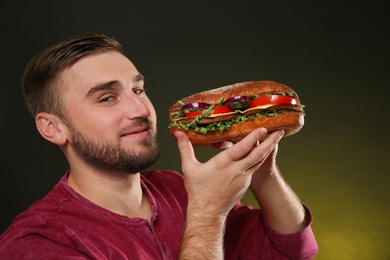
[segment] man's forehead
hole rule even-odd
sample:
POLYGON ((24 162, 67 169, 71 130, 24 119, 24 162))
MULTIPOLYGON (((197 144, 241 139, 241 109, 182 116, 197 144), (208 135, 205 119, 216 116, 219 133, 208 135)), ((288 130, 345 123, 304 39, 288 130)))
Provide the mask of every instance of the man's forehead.
POLYGON ((106 82, 115 81, 119 82, 125 78, 128 81, 134 82, 144 81, 144 77, 140 74, 133 64, 129 59, 119 52, 111 51, 112 52, 107 52, 95 54, 82 58, 71 66, 67 67, 61 72, 58 79, 61 85, 67 85, 69 84, 74 86, 79 85, 89 89, 99 84, 103 84, 106 82))
POLYGON ((89 66, 94 65, 112 64, 116 64, 120 62, 122 67, 124 65, 130 66, 135 68, 134 64, 130 61, 131 60, 121 53, 116 51, 104 51, 102 52, 94 53, 83 57, 78 60, 72 65, 69 67, 80 67, 84 65, 84 64, 89 66))

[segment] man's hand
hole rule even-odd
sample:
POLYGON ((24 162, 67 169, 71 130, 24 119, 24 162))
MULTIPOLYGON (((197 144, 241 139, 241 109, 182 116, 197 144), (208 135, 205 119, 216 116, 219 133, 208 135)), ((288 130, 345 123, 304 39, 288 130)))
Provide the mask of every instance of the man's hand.
POLYGON ((188 193, 189 201, 189 206, 199 206, 202 212, 209 210, 214 213, 226 215, 243 195, 249 186, 252 175, 267 158, 270 153, 274 150, 283 135, 283 132, 275 132, 263 142, 259 144, 258 140, 267 133, 266 129, 261 128, 254 131, 238 143, 218 154, 205 163, 201 163, 196 159, 193 148, 187 137, 181 132, 177 132, 178 145, 182 162, 182 168, 184 175, 186 188, 188 193))
POLYGON ((262 128, 254 131, 238 143, 223 151, 218 154, 205 163, 201 163, 196 159, 193 148, 185 134, 181 132, 177 132, 176 136, 181 157, 186 188, 188 195, 188 203, 186 225, 180 255, 180 259, 223 259, 223 236, 225 224, 225 219, 228 213, 244 194, 251 182, 252 175, 270 155, 283 135, 283 131, 272 133, 264 142, 260 143, 257 141, 268 132, 262 128))

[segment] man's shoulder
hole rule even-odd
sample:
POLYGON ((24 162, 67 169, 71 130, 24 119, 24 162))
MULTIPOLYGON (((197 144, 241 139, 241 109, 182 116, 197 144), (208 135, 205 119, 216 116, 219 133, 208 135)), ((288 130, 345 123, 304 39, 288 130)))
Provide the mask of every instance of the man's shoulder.
MULTIPOLYGON (((19 256, 24 255, 24 252, 19 252, 28 244, 31 250, 38 248, 43 246, 42 241, 52 240, 56 237, 61 240, 68 240, 65 235, 67 232, 67 227, 58 219, 45 207, 41 207, 45 204, 43 199, 36 202, 25 211, 18 215, 0 237, 0 255, 7 253, 9 256, 10 252, 19 256)), ((13 259, 10 254, 11 259, 13 259)))
POLYGON ((49 192, 46 196, 36 201, 32 204, 24 211, 17 216, 15 218, 11 224, 11 226, 16 228, 21 227, 28 225, 28 226, 37 224, 38 226, 45 223, 41 222, 47 218, 48 218, 54 213, 58 212, 59 207, 60 207, 64 200, 66 200, 65 195, 61 200, 61 195, 56 188, 49 192))
POLYGON ((62 186, 61 182, 56 184, 52 190, 47 193, 44 197, 38 200, 32 204, 24 211, 15 217, 10 225, 6 231, 2 234, 0 238, 1 243, 3 243, 3 240, 6 235, 17 234, 21 236, 25 235, 28 233, 37 234, 41 231, 52 229, 59 229, 64 228, 61 222, 61 211, 64 211, 64 205, 70 201, 69 196, 62 186))
POLYGON ((21 214, 15 219, 4 233, 0 237, 0 256, 6 259, 28 259, 32 258, 47 259, 57 259, 64 255, 68 255, 81 256, 74 248, 82 244, 82 243, 75 233, 63 222, 52 214, 44 212, 34 215, 28 214, 28 210, 21 214))

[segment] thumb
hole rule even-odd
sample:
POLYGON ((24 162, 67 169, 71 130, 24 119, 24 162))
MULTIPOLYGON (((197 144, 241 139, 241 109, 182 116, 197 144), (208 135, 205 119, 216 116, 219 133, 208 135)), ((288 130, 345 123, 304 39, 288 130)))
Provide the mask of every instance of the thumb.
POLYGON ((196 162, 196 160, 194 150, 192 145, 185 133, 184 133, 180 131, 176 131, 174 134, 176 138, 181 159, 183 172, 188 162, 196 162))

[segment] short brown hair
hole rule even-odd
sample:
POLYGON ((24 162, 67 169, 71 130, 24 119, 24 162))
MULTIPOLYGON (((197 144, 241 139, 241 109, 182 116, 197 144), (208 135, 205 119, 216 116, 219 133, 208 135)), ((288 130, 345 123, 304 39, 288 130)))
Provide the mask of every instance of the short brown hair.
POLYGON ((41 112, 45 112, 55 114, 61 118, 65 117, 66 111, 63 105, 58 88, 54 84, 56 78, 62 70, 72 65, 82 58, 90 55, 107 51, 113 51, 122 52, 122 45, 114 39, 106 36, 100 33, 90 33, 88 34, 78 35, 58 43, 50 47, 33 57, 28 64, 24 72, 22 79, 23 96, 28 109, 34 117, 41 112))

